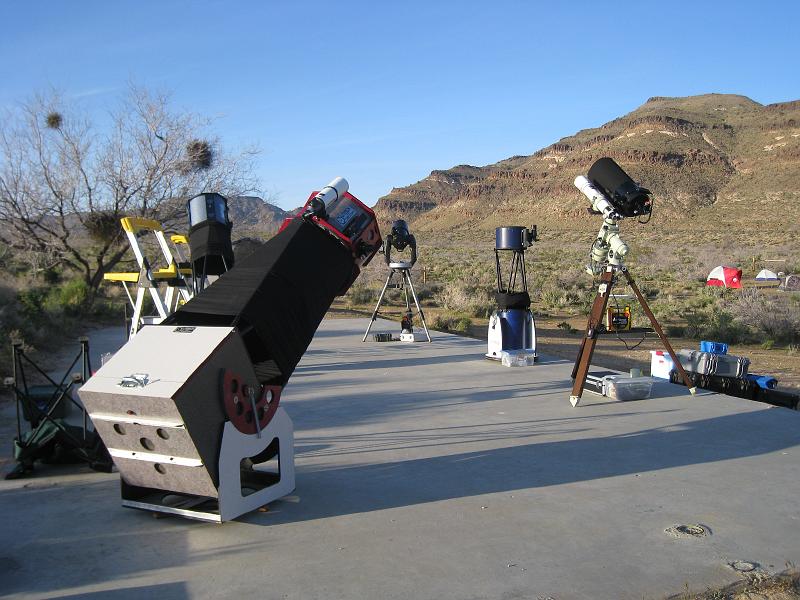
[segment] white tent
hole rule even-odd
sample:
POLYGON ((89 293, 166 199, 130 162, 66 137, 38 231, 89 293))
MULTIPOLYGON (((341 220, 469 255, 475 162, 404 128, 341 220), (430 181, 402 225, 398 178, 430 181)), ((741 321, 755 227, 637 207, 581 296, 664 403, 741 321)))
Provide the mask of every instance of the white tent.
POLYGON ((773 281, 775 282, 780 281, 778 275, 774 272, 767 269, 762 269, 756 276, 755 280, 758 281, 770 282, 773 281))
POLYGON ((800 291, 800 275, 793 275, 789 274, 791 275, 787 275, 779 287, 785 291, 800 291))

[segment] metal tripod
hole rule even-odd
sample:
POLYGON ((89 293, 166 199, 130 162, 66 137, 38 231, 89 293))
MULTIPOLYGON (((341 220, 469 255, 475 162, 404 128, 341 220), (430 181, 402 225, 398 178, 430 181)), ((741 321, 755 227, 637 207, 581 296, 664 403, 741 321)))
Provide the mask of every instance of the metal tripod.
POLYGON ((617 278, 618 271, 623 274, 664 346, 668 352, 678 372, 692 395, 697 391, 686 373, 647 302, 627 268, 619 260, 617 264, 608 264, 602 274, 595 299, 590 313, 586 332, 581 344, 572 373, 573 385, 570 401, 573 407, 577 406, 580 401, 587 375, 598 336, 602 333, 602 323, 613 286, 617 278))
POLYGON ((423 326, 428 342, 432 341, 430 337, 423 313, 417 295, 413 286, 410 270, 411 268, 410 263, 401 262, 389 264, 390 270, 376 305, 367 329, 361 342, 365 342, 373 324, 377 318, 387 290, 390 285, 403 289, 407 313, 411 313, 411 308, 409 294, 409 290, 413 299, 423 326), (392 280, 396 274, 400 276, 401 282, 392 285, 392 280))

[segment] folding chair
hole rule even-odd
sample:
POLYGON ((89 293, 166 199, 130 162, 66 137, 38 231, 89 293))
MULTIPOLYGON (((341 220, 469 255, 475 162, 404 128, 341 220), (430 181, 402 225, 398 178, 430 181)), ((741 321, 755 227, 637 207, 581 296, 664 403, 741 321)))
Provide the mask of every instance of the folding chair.
POLYGON ((88 338, 82 337, 78 354, 66 370, 61 380, 57 382, 26 355, 22 341, 12 340, 12 376, 5 379, 5 383, 15 394, 16 406, 17 436, 14 441, 14 457, 18 464, 5 478, 10 479, 22 477, 32 473, 35 461, 40 460, 51 463, 85 461, 95 470, 110 472, 112 464, 111 458, 101 439, 89 426, 88 415, 83 405, 73 398, 72 393, 74 387, 87 381, 91 375, 88 338), (79 426, 68 423, 67 418, 73 406, 80 411, 83 423, 79 426), (27 365, 46 383, 32 384, 26 371, 27 365), (23 420, 29 424, 29 431, 23 432, 23 420), (80 361, 80 372, 71 372, 80 361))

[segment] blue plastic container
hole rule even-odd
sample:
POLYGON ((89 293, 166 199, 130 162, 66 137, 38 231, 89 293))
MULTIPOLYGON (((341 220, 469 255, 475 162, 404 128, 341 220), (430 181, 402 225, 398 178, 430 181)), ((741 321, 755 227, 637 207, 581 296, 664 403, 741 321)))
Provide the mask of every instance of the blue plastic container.
POLYGON ((707 341, 700 341, 700 351, 714 354, 718 354, 723 355, 727 354, 728 348, 728 344, 719 342, 707 341))
POLYGON ((747 374, 747 379, 754 382, 762 389, 772 389, 776 388, 778 382, 777 379, 771 376, 758 375, 754 374, 747 374))

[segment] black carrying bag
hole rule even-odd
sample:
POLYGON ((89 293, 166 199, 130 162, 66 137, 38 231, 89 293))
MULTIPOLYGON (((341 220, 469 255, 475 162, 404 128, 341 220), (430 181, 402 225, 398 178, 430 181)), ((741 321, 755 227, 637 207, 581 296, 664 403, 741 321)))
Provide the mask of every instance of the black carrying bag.
POLYGON ((495 298, 499 310, 514 309, 529 309, 531 304, 531 300, 528 292, 515 292, 511 293, 503 292, 495 292, 495 298))
POLYGON ((234 266, 235 259, 231 239, 231 224, 222 224, 210 221, 206 221, 189 229, 188 239, 193 267, 198 276, 203 274, 210 275, 221 275, 234 266))

